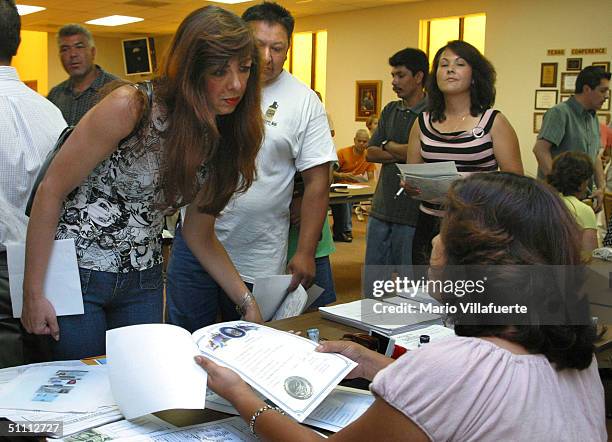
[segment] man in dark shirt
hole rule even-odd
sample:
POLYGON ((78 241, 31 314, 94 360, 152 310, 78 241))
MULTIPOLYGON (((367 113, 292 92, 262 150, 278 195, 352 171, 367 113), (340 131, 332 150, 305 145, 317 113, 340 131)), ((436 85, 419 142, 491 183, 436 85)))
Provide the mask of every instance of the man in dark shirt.
MULTIPOLYGON (((412 245, 418 214, 418 202, 403 194, 394 199, 399 187, 399 171, 395 164, 406 162, 408 137, 412 126, 425 107, 424 85, 428 74, 428 59, 424 52, 414 48, 406 48, 393 55, 390 60, 393 90, 401 100, 391 102, 383 109, 376 129, 369 142, 367 153, 367 161, 382 164, 379 180, 373 199, 367 231, 365 266, 389 266, 388 270, 393 272, 392 266, 410 266, 412 262, 412 245)), ((369 296, 371 289, 366 282, 371 278, 365 277, 364 294, 369 296)))
POLYGON ((97 103, 99 89, 105 84, 118 78, 94 64, 96 50, 93 38, 90 32, 82 26, 77 24, 69 24, 60 28, 57 38, 60 56, 64 68, 70 78, 54 87, 50 92, 47 98, 60 109, 68 125, 76 125, 85 113, 97 103))

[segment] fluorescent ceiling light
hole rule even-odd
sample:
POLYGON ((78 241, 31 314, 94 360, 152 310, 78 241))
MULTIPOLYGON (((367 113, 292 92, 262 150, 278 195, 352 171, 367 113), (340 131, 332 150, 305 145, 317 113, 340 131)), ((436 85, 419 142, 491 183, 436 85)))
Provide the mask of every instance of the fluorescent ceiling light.
POLYGON ((45 10, 47 9, 44 7, 39 6, 21 5, 17 4, 16 6, 18 11, 18 14, 21 16, 45 10))
POLYGON ((252 1, 250 0, 209 0, 209 1, 217 3, 232 4, 244 3, 245 2, 252 1))
POLYGON ((104 17, 97 19, 86 21, 87 25, 88 24, 104 26, 117 26, 132 23, 139 22, 144 20, 143 18, 126 16, 120 15, 114 15, 110 16, 104 17))

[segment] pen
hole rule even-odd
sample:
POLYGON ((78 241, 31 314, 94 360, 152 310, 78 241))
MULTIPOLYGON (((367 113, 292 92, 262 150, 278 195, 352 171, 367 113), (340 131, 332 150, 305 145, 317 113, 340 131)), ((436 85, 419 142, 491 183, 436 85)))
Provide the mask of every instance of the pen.
POLYGON ((396 193, 394 197, 394 199, 396 199, 403 193, 404 189, 402 186, 396 193))

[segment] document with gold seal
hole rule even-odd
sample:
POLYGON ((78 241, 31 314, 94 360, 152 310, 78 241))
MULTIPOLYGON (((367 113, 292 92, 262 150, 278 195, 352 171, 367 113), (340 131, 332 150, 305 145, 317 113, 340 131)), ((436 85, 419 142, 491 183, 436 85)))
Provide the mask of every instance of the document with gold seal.
POLYGON ((242 321, 234 321, 209 326, 194 332, 193 337, 202 354, 219 364, 229 367, 238 373, 248 384, 301 423, 334 389, 337 385, 357 364, 342 355, 316 352, 317 343, 299 336, 260 325, 242 321))

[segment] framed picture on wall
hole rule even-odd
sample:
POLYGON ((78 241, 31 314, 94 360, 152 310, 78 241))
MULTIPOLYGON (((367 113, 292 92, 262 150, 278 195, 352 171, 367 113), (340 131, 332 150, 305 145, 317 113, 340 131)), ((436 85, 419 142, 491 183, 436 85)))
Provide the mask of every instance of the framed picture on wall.
POLYGON ((580 71, 582 68, 582 58, 568 58, 566 61, 566 70, 571 71, 580 71))
POLYGON ((602 111, 610 111, 610 97, 608 96, 602 105, 603 106, 599 109, 602 111))
POLYGON ((599 66, 603 68, 605 72, 610 72, 610 69, 611 65, 609 61, 602 61, 600 62, 594 62, 593 61, 592 66, 599 66))
POLYGON ((540 87, 557 87, 557 81, 558 63, 541 63, 541 72, 540 87))
POLYGON ((562 72, 561 75, 561 94, 573 94, 575 91, 575 85, 578 73, 574 72, 562 72))
POLYGON ((567 94, 564 94, 560 95, 560 102, 563 102, 568 100, 571 96, 572 95, 567 94))
POLYGON ((609 113, 604 113, 606 114, 597 114, 597 117, 600 123, 607 125, 610 123, 610 119, 611 117, 609 113))
POLYGON ((533 116, 533 132, 538 134, 540 130, 542 125, 544 113, 540 112, 535 112, 533 116))
POLYGON ((535 91, 535 104, 534 106, 536 110, 546 110, 552 107, 557 104, 558 98, 558 90, 544 90, 540 89, 535 91))
POLYGON ((372 80, 370 81, 356 81, 355 117, 355 121, 365 121, 372 115, 379 115, 381 108, 381 97, 382 81, 378 80, 372 80))

